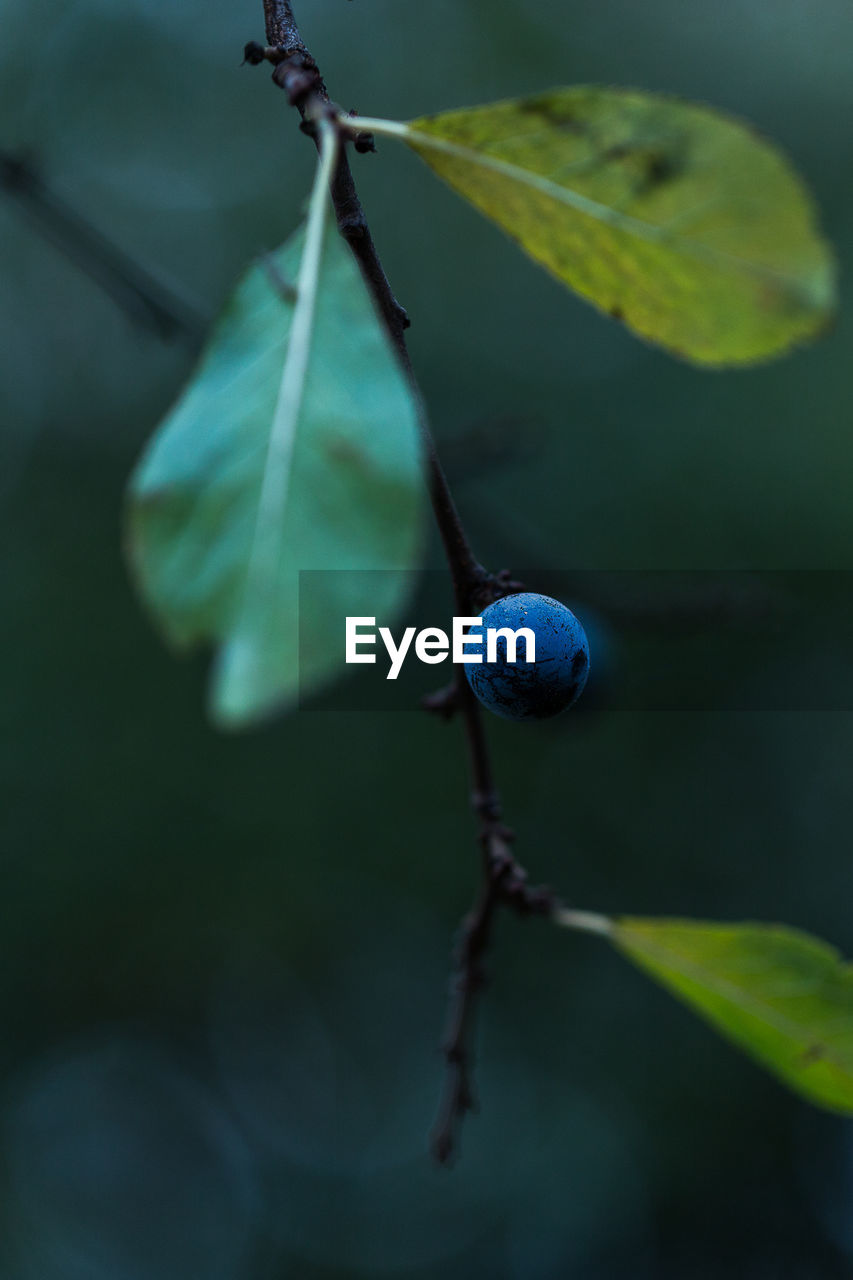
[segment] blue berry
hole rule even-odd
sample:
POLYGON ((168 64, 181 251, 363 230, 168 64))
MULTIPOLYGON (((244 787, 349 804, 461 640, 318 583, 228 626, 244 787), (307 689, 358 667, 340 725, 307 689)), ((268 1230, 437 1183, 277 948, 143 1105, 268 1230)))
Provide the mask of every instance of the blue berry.
MULTIPOLYGON (((465 672, 473 692, 484 705, 501 717, 512 720, 544 719, 558 714, 568 708, 582 692, 589 672, 589 648, 583 626, 566 606, 547 596, 531 593, 520 593, 499 599, 481 612, 482 627, 472 626, 468 635, 483 635, 481 663, 466 663, 465 672), (535 662, 527 663, 525 639, 519 636, 515 663, 508 662, 506 637, 498 637, 496 661, 487 662, 485 629, 509 628, 514 632, 522 628, 529 628, 535 636, 535 662)), ((469 648, 469 654, 478 653, 477 648, 469 648)))

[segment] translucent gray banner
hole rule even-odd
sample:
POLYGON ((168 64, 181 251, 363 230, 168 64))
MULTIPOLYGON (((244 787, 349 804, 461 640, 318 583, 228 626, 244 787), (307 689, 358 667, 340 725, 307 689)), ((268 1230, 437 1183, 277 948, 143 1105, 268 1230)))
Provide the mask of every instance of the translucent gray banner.
MULTIPOLYGON (((853 571, 568 571, 512 570, 527 589, 555 597, 572 608, 587 630, 591 654, 591 680, 571 715, 612 710, 645 711, 802 711, 853 710, 853 571)), ((411 710, 422 698, 452 681, 456 670, 449 659, 430 667, 417 660, 413 643, 395 681, 386 678, 391 664, 382 639, 358 652, 377 655, 375 664, 345 665, 346 616, 376 617, 374 631, 386 626, 397 644, 407 627, 451 630, 454 608, 448 575, 444 572, 344 571, 303 571, 300 576, 300 705, 306 709, 411 710), (314 674, 320 649, 332 678, 319 686, 314 674)))

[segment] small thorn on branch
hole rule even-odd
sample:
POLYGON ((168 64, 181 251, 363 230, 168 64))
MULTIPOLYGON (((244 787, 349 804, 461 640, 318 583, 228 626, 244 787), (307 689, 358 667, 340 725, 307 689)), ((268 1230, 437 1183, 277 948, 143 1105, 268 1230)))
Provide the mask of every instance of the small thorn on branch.
POLYGON ((423 710, 439 716, 447 721, 460 710, 460 695, 458 681, 454 680, 453 682, 441 689, 421 699, 421 706, 423 710))
POLYGON ((258 66, 269 58, 270 49, 256 41, 250 41, 244 47, 244 65, 258 66))

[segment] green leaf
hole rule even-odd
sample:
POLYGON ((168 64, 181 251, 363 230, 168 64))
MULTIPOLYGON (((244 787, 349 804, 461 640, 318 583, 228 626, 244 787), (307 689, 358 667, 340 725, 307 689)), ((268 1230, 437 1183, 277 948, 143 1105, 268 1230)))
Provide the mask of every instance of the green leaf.
POLYGON ((782 926, 750 923, 733 925, 680 920, 623 918, 614 920, 568 911, 560 914, 560 923, 605 935, 625 955, 709 1021, 722 1034, 811 1101, 836 1111, 853 1112, 853 969, 832 947, 805 933, 782 926))
POLYGON ((357 598, 364 575, 329 574, 323 599, 323 577, 316 574, 314 613, 326 611, 330 625, 312 628, 311 643, 299 652, 297 609, 300 570, 413 569, 420 544, 421 471, 418 405, 374 308, 352 254, 331 223, 327 190, 335 146, 325 145, 306 227, 267 260, 251 268, 237 287, 186 390, 158 430, 130 482, 130 552, 140 588, 166 635, 181 648, 207 642, 219 647, 210 690, 212 715, 225 726, 243 726, 285 707, 335 674, 344 655, 343 617, 348 613, 392 614, 400 607, 408 579, 406 573, 371 574, 370 610, 357 598))
MULTIPOLYGON (((441 177, 511 235, 534 258, 580 294, 646 338, 696 362, 709 365, 741 364, 770 357, 824 329, 834 307, 835 275, 832 255, 817 231, 810 197, 781 152, 741 123, 719 112, 664 96, 597 87, 574 87, 385 127, 416 150, 441 177)), ((359 126, 382 132, 382 122, 359 120, 359 126)))

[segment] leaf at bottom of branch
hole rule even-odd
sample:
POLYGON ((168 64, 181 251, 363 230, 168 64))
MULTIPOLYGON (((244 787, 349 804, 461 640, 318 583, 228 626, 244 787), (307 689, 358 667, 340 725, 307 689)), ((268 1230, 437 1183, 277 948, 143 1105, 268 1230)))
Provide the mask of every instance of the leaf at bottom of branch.
POLYGON ((556 918, 567 926, 604 935, 632 961, 706 1019, 718 1031, 809 1101, 839 1112, 853 1113, 853 969, 834 948, 808 934, 783 926, 754 923, 732 924, 663 919, 606 918, 567 911, 556 918))

